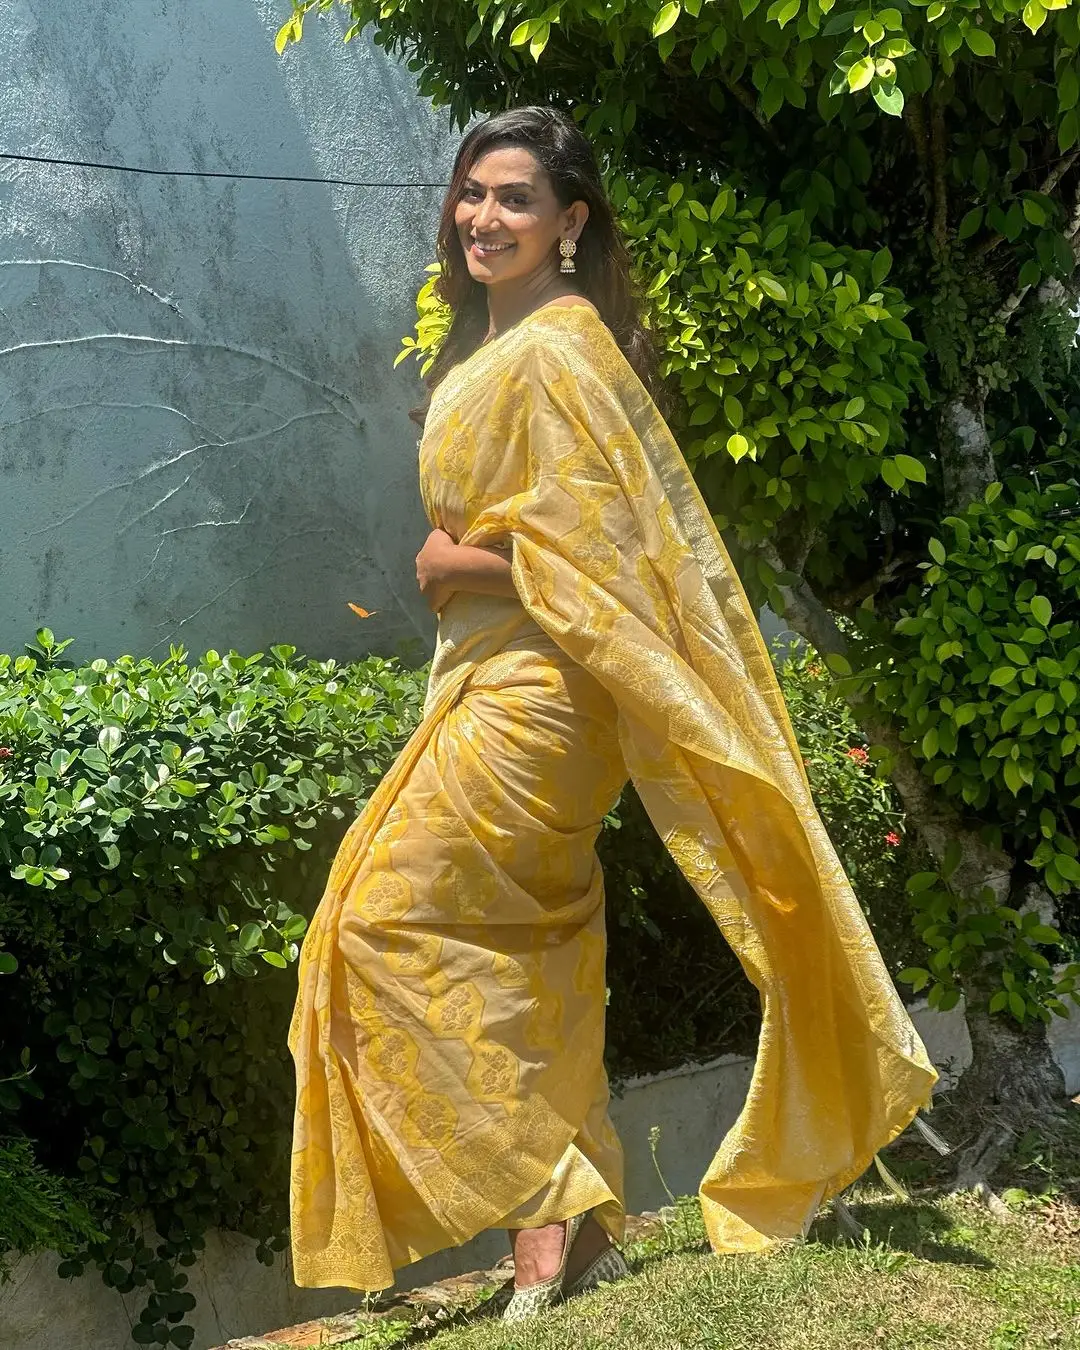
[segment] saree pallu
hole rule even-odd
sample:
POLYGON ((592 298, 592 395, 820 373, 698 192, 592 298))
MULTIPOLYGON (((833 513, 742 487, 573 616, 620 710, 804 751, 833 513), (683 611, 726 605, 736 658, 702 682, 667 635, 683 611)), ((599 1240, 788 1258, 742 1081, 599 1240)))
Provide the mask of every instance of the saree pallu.
POLYGON ((700 1186, 705 1223, 716 1251, 753 1251, 804 1232, 821 1201, 851 1182, 929 1099, 936 1074, 897 994, 813 804, 801 757, 757 623, 711 519, 670 432, 606 328, 587 305, 542 307, 455 368, 434 393, 420 449, 421 486, 429 519, 464 544, 511 546, 517 600, 458 595, 444 608, 423 721, 343 841, 303 949, 290 1043, 298 1074, 292 1186, 292 1255, 298 1284, 385 1289, 399 1266, 494 1227, 550 1223, 590 1208, 617 1239, 623 1217, 620 1147, 609 1122, 603 1061, 604 975, 603 884, 593 845, 603 818, 629 775, 666 846, 711 913, 762 997, 762 1031, 747 1100, 700 1186))

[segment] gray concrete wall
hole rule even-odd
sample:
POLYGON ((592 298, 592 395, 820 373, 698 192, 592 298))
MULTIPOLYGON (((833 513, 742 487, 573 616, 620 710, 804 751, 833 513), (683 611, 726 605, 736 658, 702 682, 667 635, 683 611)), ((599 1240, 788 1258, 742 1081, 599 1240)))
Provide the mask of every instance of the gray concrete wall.
POLYGON ((429 636, 432 628, 412 583, 412 559, 425 531, 415 481, 415 434, 405 415, 419 388, 405 366, 390 370, 400 337, 412 327, 415 290, 430 256, 441 190, 447 176, 458 137, 414 92, 412 76, 363 39, 344 46, 342 19, 310 20, 303 44, 277 57, 272 37, 290 9, 288 0, 86 0, 78 6, 0 0, 0 151, 162 169, 346 179, 405 187, 365 187, 141 174, 0 160, 0 650, 18 651, 41 623, 78 638, 80 654, 164 653, 170 644, 250 650, 286 640, 313 654, 349 656, 429 636), (379 613, 363 624, 346 609, 348 600, 379 613))

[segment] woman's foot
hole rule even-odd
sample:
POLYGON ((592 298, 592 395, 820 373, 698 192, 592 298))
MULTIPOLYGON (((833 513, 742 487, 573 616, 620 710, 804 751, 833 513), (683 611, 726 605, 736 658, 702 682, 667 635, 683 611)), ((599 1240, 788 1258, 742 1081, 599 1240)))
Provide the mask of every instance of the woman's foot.
MULTIPOLYGON (((563 1222, 537 1228, 511 1230, 511 1239, 515 1268, 515 1288, 524 1289, 554 1278, 558 1273, 563 1259, 567 1224, 563 1222)), ((562 1284, 568 1287, 604 1251, 611 1245, 606 1233, 591 1216, 586 1221, 574 1241, 567 1264, 562 1284)))

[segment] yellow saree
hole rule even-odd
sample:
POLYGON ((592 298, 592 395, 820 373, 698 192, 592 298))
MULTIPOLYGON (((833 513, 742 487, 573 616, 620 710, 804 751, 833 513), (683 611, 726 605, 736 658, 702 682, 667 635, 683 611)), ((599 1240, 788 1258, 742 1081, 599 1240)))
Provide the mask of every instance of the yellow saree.
POLYGON ((803 1232, 821 1201, 853 1180, 928 1100, 936 1075, 893 986, 813 804, 797 744, 751 608, 672 436, 606 328, 587 305, 543 307, 463 361, 435 391, 420 450, 421 485, 429 519, 464 544, 512 544, 516 601, 459 594, 444 608, 423 721, 343 841, 301 956, 299 993, 290 1038, 297 1074, 291 1237, 298 1284, 387 1288, 397 1267, 488 1229, 555 1222, 589 1207, 616 1239, 622 1228, 621 1153, 608 1119, 603 1060, 605 946, 602 879, 593 846, 603 818, 629 774, 663 839, 761 992, 764 1021, 748 1099, 700 1185, 706 1224, 716 1251, 752 1251, 803 1232))

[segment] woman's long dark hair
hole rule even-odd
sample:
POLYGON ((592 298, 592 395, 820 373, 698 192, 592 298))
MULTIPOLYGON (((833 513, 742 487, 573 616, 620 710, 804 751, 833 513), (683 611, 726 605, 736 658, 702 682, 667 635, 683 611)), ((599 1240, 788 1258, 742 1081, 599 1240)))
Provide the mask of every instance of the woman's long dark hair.
POLYGON ((442 211, 437 239, 437 256, 442 270, 434 292, 454 312, 449 331, 426 379, 429 391, 483 342, 489 321, 485 286, 471 277, 455 223, 455 211, 466 181, 478 160, 494 149, 511 145, 531 151, 545 172, 563 209, 580 199, 589 205, 589 217, 577 242, 575 288, 596 307, 632 367, 654 399, 662 396, 656 349, 641 320, 639 303, 632 284, 629 253, 605 192, 592 146, 570 117, 551 107, 527 106, 498 113, 471 129, 459 148, 442 211))

